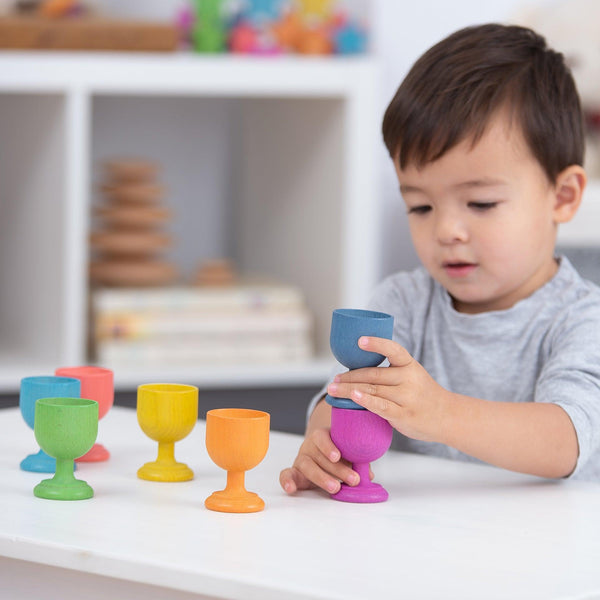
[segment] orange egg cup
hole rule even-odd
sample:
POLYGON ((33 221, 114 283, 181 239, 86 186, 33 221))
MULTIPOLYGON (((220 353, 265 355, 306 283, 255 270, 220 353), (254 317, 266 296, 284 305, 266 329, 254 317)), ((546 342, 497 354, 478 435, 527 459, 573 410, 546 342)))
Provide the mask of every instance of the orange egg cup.
POLYGON ((264 458, 268 449, 269 439, 270 415, 265 412, 255 410, 230 408, 228 409, 215 409, 207 412, 206 427, 206 446, 210 457, 216 465, 227 471, 227 483, 224 490, 214 492, 205 501, 206 508, 215 511, 233 513, 244 513, 257 512, 264 509, 265 503, 258 495, 245 489, 245 472, 257 466, 264 458))

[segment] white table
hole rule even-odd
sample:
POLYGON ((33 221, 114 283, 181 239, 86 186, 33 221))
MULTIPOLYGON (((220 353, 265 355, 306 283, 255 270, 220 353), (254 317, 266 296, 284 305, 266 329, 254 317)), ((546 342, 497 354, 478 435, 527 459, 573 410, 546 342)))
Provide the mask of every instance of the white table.
POLYGON ((325 598, 354 599, 395 598, 525 599, 600 598, 600 485, 574 482, 549 482, 488 467, 391 452, 374 465, 377 480, 387 487, 391 500, 374 506, 337 503, 316 490, 288 497, 279 489, 278 472, 293 460, 301 439, 297 436, 272 432, 268 457, 247 476, 247 487, 263 496, 267 509, 255 514, 226 514, 207 511, 202 504, 207 495, 224 486, 225 474, 211 462, 205 450, 203 420, 176 448, 177 459, 187 462, 197 475, 192 482, 165 484, 137 480, 136 468, 155 457, 156 445, 139 430, 134 410, 115 407, 100 423, 98 439, 113 453, 110 462, 80 465, 77 476, 88 481, 96 491, 93 499, 75 502, 48 501, 33 497, 32 488, 44 475, 22 472, 17 463, 35 448, 35 439, 16 409, 0 410, 0 598, 156 599, 225 598, 250 599, 325 598))

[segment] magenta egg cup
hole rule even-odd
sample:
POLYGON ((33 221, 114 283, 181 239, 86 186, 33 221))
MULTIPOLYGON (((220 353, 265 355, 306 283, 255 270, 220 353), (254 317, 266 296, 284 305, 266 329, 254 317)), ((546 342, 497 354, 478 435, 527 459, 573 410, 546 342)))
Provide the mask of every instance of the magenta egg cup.
POLYGON ((352 467, 360 476, 359 485, 351 486, 342 483, 340 491, 330 497, 336 500, 357 503, 372 503, 383 502, 388 499, 388 492, 379 484, 370 481, 370 462, 380 458, 387 451, 391 444, 393 433, 393 428, 385 419, 369 411, 332 407, 331 428, 331 438, 333 442, 340 451, 343 457, 352 463, 352 467))

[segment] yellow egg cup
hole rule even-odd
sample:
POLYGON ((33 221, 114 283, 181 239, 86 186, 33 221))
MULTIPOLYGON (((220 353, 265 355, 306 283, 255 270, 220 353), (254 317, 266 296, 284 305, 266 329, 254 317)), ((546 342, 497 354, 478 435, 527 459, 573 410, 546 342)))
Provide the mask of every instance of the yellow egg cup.
POLYGON ((155 461, 146 463, 136 472, 139 479, 162 482, 174 482, 193 480, 194 473, 188 466, 175 460, 174 451, 175 442, 182 440, 193 430, 198 418, 198 388, 190 385, 167 383, 152 383, 139 385, 137 395, 137 412, 138 422, 143 432, 152 439, 158 442, 158 455, 155 461))

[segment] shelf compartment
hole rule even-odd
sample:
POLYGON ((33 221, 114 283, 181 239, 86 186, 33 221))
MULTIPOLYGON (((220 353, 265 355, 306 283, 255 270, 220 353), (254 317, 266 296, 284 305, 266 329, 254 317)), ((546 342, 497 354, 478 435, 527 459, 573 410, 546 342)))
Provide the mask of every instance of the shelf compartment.
POLYGON ((4 141, 4 150, 0 164, 0 180, 3 186, 0 201, 0 271, 2 278, 0 289, 0 354, 26 357, 25 364, 35 364, 38 360, 59 362, 65 357, 64 314, 64 294, 67 289, 64 257, 68 224, 65 218, 66 98, 57 94, 24 95, 16 94, 0 94, 0 136, 4 141))
MULTIPOLYGON (((175 252, 175 260, 188 272, 193 268, 190 247, 198 250, 198 258, 229 254, 245 270, 259 272, 302 286, 316 319, 318 357, 328 357, 329 312, 339 306, 361 306, 378 277, 378 227, 374 159, 379 130, 376 99, 377 69, 373 58, 280 57, 272 60, 233 56, 213 57, 179 54, 166 56, 99 53, 4 52, 0 54, 0 134, 10 142, 0 164, 3 187, 0 208, 0 391, 16 391, 21 376, 85 361, 87 273, 91 207, 98 159, 117 151, 168 153, 169 183, 187 219, 173 223, 185 244, 175 252), (175 143, 184 148, 183 159, 172 158, 175 143), (278 173, 269 187, 265 179, 276 165, 278 173), (205 174, 212 183, 212 195, 202 186, 205 174), (212 217, 206 220, 206 206, 212 203, 212 217), (143 143, 132 141, 142 135, 143 143)), ((218 371, 223 382, 245 381, 249 386, 274 385, 304 381, 313 385, 323 379, 323 358, 287 369, 274 366, 236 377, 244 368, 218 371)), ((197 374, 198 385, 216 384, 202 367, 197 374)), ((134 383, 135 372, 117 373, 117 381, 134 383)))
MULTIPOLYGON (((318 332, 317 349, 321 354, 329 351, 328 342, 330 314, 344 299, 341 286, 344 203, 344 169, 345 159, 344 102, 338 99, 148 97, 103 95, 95 95, 92 104, 92 168, 96 184, 101 182, 101 164, 106 160, 122 156, 149 158, 160 165, 159 180, 168 190, 164 203, 175 214, 169 228, 176 241, 168 255, 189 282, 201 260, 223 257, 231 258, 242 273, 256 274, 298 286, 304 293, 318 332)), ((103 199, 94 193, 96 203, 103 199)))

